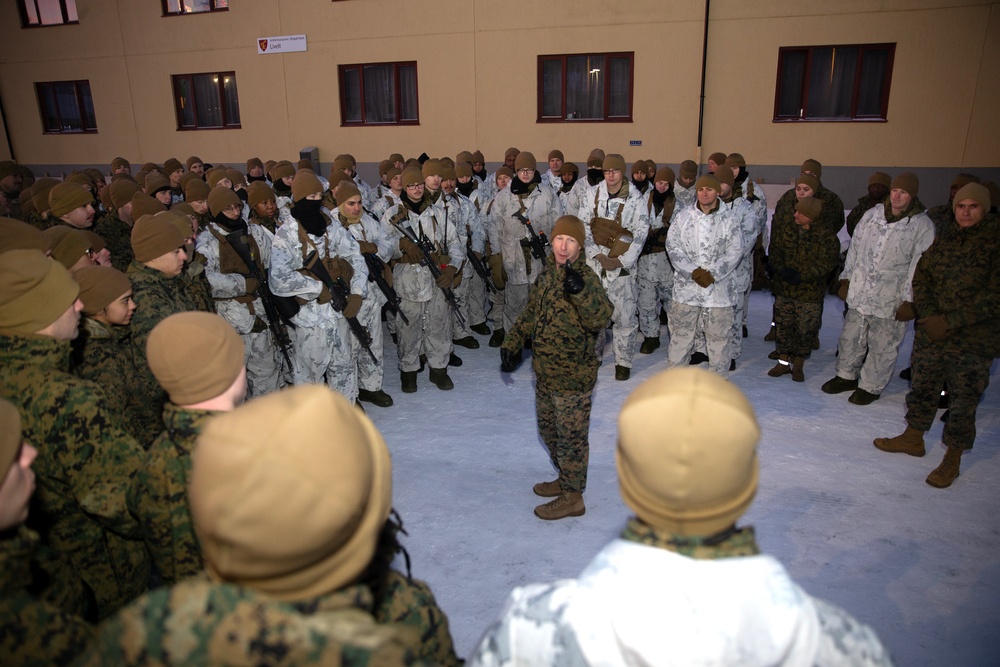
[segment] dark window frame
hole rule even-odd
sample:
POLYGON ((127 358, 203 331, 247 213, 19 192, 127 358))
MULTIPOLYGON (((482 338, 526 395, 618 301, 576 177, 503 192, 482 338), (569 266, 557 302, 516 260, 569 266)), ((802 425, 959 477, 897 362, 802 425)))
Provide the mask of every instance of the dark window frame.
POLYGON ((419 99, 419 82, 417 66, 417 61, 399 61, 356 63, 338 65, 338 81, 340 108, 341 127, 379 127, 420 126, 419 99), (390 122, 370 122, 366 120, 366 99, 364 83, 364 67, 391 66, 393 74, 393 88, 394 102, 397 113, 397 120, 390 122), (414 119, 402 119, 398 117, 402 115, 402 84, 399 70, 403 67, 412 67, 414 87, 414 119), (358 97, 360 105, 360 120, 348 120, 347 83, 344 74, 350 71, 357 71, 358 81, 358 97))
MULTIPOLYGON (((216 3, 220 0, 210 0, 211 4, 210 8, 206 10, 196 11, 170 11, 168 4, 168 0, 161 0, 162 17, 183 16, 209 14, 219 12, 224 12, 229 11, 229 0, 224 0, 227 4, 223 7, 219 7, 216 3)), ((179 7, 185 0, 177 0, 179 7)))
POLYGON ((548 54, 537 56, 537 100, 536 123, 633 123, 634 117, 635 52, 599 52, 597 53, 548 54), (628 87, 628 112, 626 116, 610 115, 612 85, 605 85, 603 93, 603 118, 567 118, 567 58, 582 56, 593 58, 604 57, 603 71, 609 72, 609 61, 613 58, 626 58, 629 64, 628 87), (545 62, 561 62, 560 116, 544 115, 544 80, 543 71, 545 62))
POLYGON ((60 8, 62 13, 63 21, 59 23, 46 24, 41 22, 35 23, 30 22, 25 4, 30 1, 34 6, 36 15, 41 17, 41 11, 37 4, 37 0, 17 0, 17 6, 21 22, 21 28, 39 28, 56 27, 62 25, 79 25, 79 20, 70 20, 66 2, 72 2, 74 11, 78 12, 76 5, 76 0, 59 0, 60 8))
POLYGON ((774 106, 772 122, 778 123, 851 122, 888 122, 887 114, 892 78, 896 43, 810 45, 802 46, 779 47, 776 78, 774 106), (834 117, 809 116, 809 95, 813 53, 819 49, 844 49, 847 48, 858 48, 858 58, 855 66, 854 83, 851 97, 850 116, 834 117), (881 98, 879 102, 879 113, 872 115, 859 114, 857 109, 861 85, 861 75, 865 54, 871 52, 885 52, 886 59, 881 98), (805 54, 805 63, 803 70, 799 103, 799 115, 781 114, 779 109, 782 92, 782 75, 786 57, 790 54, 805 54))
MULTIPOLYGON (((36 97, 38 102, 43 134, 52 135, 75 134, 98 134, 96 119, 96 109, 94 113, 94 124, 92 128, 86 127, 87 117, 83 86, 86 86, 86 95, 90 97, 90 104, 93 109, 93 97, 90 88, 89 80, 71 80, 61 81, 35 82, 36 97), (46 111, 45 98, 49 95, 55 95, 55 86, 73 85, 82 129, 67 129, 60 114, 58 120, 59 129, 52 129, 46 111)), ((59 114, 59 106, 57 101, 53 98, 55 114, 59 114)))
MULTIPOLYGON (((230 130, 231 129, 242 129, 241 121, 233 122, 229 120, 230 112, 226 104, 225 86, 224 77, 231 76, 236 82, 236 71, 221 71, 219 72, 201 72, 171 75, 172 92, 178 131, 230 130), (201 126, 197 124, 198 111, 197 113, 198 104, 194 76, 212 76, 217 78, 218 100, 222 116, 223 124, 201 126), (180 80, 188 80, 193 108, 192 114, 195 120, 195 125, 185 125, 183 118, 182 96, 177 86, 180 80)), ((238 86, 236 96, 237 113, 239 111, 238 86)))

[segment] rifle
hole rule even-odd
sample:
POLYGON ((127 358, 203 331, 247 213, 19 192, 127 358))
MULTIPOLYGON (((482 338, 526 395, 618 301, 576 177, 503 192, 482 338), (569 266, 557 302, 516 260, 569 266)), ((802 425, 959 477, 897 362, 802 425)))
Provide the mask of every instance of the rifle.
POLYGON ((529 219, 521 212, 517 212, 512 215, 526 226, 531 236, 529 243, 531 250, 531 254, 534 258, 544 262, 546 258, 546 252, 545 248, 550 245, 546 237, 544 232, 536 233, 529 219))
MULTIPOLYGON (((422 252, 424 259, 421 265, 426 266, 435 280, 441 275, 440 267, 433 261, 431 254, 435 249, 433 243, 425 234, 421 233, 419 240, 414 231, 405 227, 400 222, 392 222, 393 226, 409 240, 417 246, 422 252)), ((459 321, 464 326, 465 320, 458 306, 455 295, 450 287, 440 288, 459 321)))
MULTIPOLYGON (((303 261, 303 268, 309 272, 327 288, 331 295, 331 305, 336 312, 342 313, 347 304, 347 298, 350 292, 348 287, 340 276, 334 281, 323 263, 318 260, 317 254, 314 249, 303 261)), ((351 331, 368 354, 374 363, 378 362, 371 348, 372 339, 369 333, 356 317, 346 318, 351 331)))
POLYGON ((252 245, 245 241, 244 234, 238 230, 225 235, 226 240, 249 269, 253 278, 258 281, 258 287, 255 293, 261 300, 264 307, 267 323, 275 342, 278 346, 289 369, 293 367, 290 356, 291 342, 286 329, 281 325, 282 319, 275 298, 270 289, 267 279, 267 274, 262 271, 256 260, 252 245))
POLYGON ((480 258, 476 256, 475 252, 471 249, 471 240, 467 245, 467 256, 471 265, 476 273, 481 279, 491 293, 497 293, 498 291, 492 279, 492 275, 489 269, 485 266, 480 258))
POLYGON ((368 280, 376 284, 387 300, 386 306, 390 312, 399 316, 405 324, 409 324, 409 320, 399 307, 401 299, 395 291, 393 287, 387 282, 384 276, 385 264, 377 254, 371 253, 363 254, 368 268, 368 280))

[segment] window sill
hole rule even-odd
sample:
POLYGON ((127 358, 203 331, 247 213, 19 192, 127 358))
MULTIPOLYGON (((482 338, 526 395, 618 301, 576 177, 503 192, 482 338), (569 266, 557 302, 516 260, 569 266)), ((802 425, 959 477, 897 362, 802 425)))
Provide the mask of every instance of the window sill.
POLYGON ((785 118, 780 117, 771 119, 773 123, 885 123, 889 121, 884 118, 785 118))
POLYGON ((227 130, 235 130, 242 129, 241 125, 232 125, 228 126, 220 126, 198 127, 180 127, 176 130, 180 132, 193 131, 227 130))

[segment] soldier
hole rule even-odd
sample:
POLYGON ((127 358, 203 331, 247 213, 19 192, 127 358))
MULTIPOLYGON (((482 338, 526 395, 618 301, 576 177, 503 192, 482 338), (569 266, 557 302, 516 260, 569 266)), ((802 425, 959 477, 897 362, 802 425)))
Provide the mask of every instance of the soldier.
MULTIPOLYGON (((386 302, 386 296, 370 280, 368 289, 357 318, 371 336, 371 347, 375 360, 366 353, 357 354, 358 372, 358 400, 368 402, 380 407, 391 407, 394 400, 383 390, 384 368, 384 351, 381 318, 382 309, 386 302)), ((338 187, 336 198, 338 206, 333 213, 339 223, 356 242, 362 255, 374 255, 383 263, 384 271, 383 276, 391 288, 393 276, 387 265, 393 254, 393 244, 389 237, 388 230, 371 216, 363 211, 361 193, 353 183, 347 182, 338 187)))
POLYGON ((637 301, 639 329, 643 339, 639 352, 643 354, 650 354, 660 347, 660 311, 669 312, 672 299, 673 269, 666 251, 666 238, 670 225, 677 210, 677 202, 674 193, 675 174, 671 168, 666 166, 659 169, 654 176, 654 188, 650 191, 646 201, 646 207, 649 230, 637 263, 637 301))
POLYGON ((775 310, 778 362, 767 374, 773 378, 791 373, 792 381, 804 382, 803 364, 820 325, 820 303, 825 295, 826 275, 835 268, 839 252, 839 245, 835 238, 811 230, 813 222, 821 216, 822 204, 812 196, 797 201, 794 217, 795 224, 799 226, 799 234, 771 252, 768 269, 772 276, 772 290, 775 296, 775 310))
POLYGON ((125 417, 123 425, 132 432, 135 422, 137 373, 132 348, 130 322, 136 309, 131 282, 125 274, 110 267, 94 266, 79 270, 73 277, 80 286, 79 297, 83 305, 79 336, 73 343, 72 370, 76 375, 100 385, 111 405, 116 406, 125 417))
POLYGON ((199 178, 204 178, 205 170, 203 160, 199 157, 192 155, 186 161, 186 167, 188 172, 197 174, 199 178))
POLYGON ((564 156, 561 150, 555 149, 548 153, 548 169, 543 176, 543 182, 553 189, 555 192, 559 192, 563 185, 561 174, 561 170, 564 163, 564 156))
POLYGON ((511 147, 505 151, 504 166, 513 171, 516 172, 516 159, 520 152, 519 148, 511 147))
POLYGON ((187 493, 192 457, 196 441, 209 419, 220 413, 232 411, 247 396, 247 375, 243 340, 226 320, 215 314, 200 312, 185 312, 169 316, 154 327, 148 339, 147 355, 152 372, 169 398, 163 413, 164 429, 151 446, 129 489, 127 497, 129 509, 142 525, 145 542, 162 585, 169 586, 203 571, 204 565, 189 513, 187 493))
MULTIPOLYGON (((624 180, 625 162, 620 155, 609 155, 603 161, 604 180, 588 197, 581 209, 580 218, 587 227, 585 252, 588 264, 599 276, 614 307, 612 341, 615 364, 615 379, 621 381, 629 380, 638 327, 636 284, 636 264, 648 234, 649 226, 644 198, 624 180)), ((597 357, 602 359, 606 336, 598 336, 597 357)))
POLYGON ((560 180, 560 184, 557 190, 563 209, 567 215, 576 215, 579 209, 579 196, 574 187, 579 179, 579 168, 575 163, 569 162, 565 162, 559 172, 560 180))
POLYGON ((30 189, 32 206, 33 211, 25 221, 43 231, 54 224, 53 218, 50 214, 51 210, 48 199, 49 193, 55 185, 59 185, 60 181, 50 178, 42 178, 35 182, 30 189))
MULTIPOLYGON (((479 343, 472 334, 473 330, 470 325, 474 321, 488 333, 485 323, 485 313, 483 305, 485 298, 485 287, 468 260, 457 275, 453 290, 458 306, 453 312, 453 345, 461 346, 469 349, 479 349, 479 343)), ((478 259, 482 260, 485 251, 486 235, 479 216, 470 200, 457 191, 458 177, 456 169, 452 167, 444 167, 441 184, 442 200, 458 226, 460 241, 466 249, 466 257, 476 251, 478 259)), ((467 179, 471 180, 471 169, 466 162, 462 164, 467 172, 467 179)))
POLYGON ((632 167, 631 185, 645 198, 650 186, 649 178, 647 173, 648 169, 645 160, 639 160, 634 163, 632 167))
POLYGON ((249 185, 255 182, 267 182, 267 177, 265 171, 263 162, 257 156, 246 160, 246 179, 249 185))
POLYGON ((358 394, 357 356, 361 348, 349 328, 348 319, 357 317, 368 289, 367 268, 356 241, 340 224, 331 224, 331 220, 322 210, 322 184, 312 171, 302 171, 295 175, 291 190, 294 206, 281 210, 282 222, 276 234, 271 253, 270 278, 272 291, 279 296, 294 297, 300 303, 298 313, 291 319, 297 330, 293 359, 293 384, 326 383, 354 403, 358 394), (345 305, 341 313, 333 308, 331 291, 309 270, 314 262, 320 262, 335 282, 341 280, 345 289, 345 305))
POLYGON ((668 350, 668 368, 689 364, 697 335, 704 333, 710 370, 727 379, 732 359, 732 329, 735 319, 734 307, 738 299, 735 271, 743 252, 740 224, 719 199, 722 186, 715 177, 706 175, 697 180, 695 188, 698 204, 681 210, 675 217, 667 235, 667 251, 674 270, 673 301, 668 316, 670 338, 668 350))
POLYGON ((408 325, 400 316, 396 322, 398 337, 398 352, 402 392, 411 394, 417 390, 416 376, 420 368, 420 353, 425 352, 430 369, 429 380, 442 391, 455 387, 447 372, 452 350, 452 304, 446 299, 445 290, 451 290, 459 267, 465 260, 465 253, 455 222, 437 218, 438 211, 424 192, 426 180, 424 172, 409 166, 402 175, 404 190, 403 203, 386 210, 381 225, 395 229, 390 234, 397 263, 394 269, 394 283, 401 300, 399 307, 409 321, 408 325), (431 258, 438 268, 438 276, 434 278, 420 248, 411 240, 410 235, 418 241, 426 239, 434 246, 431 258))
POLYGON ((280 322, 270 323, 262 298, 262 287, 255 276, 255 270, 265 277, 268 270, 273 236, 262 225, 249 225, 242 217, 243 204, 233 191, 223 186, 217 186, 211 192, 208 199, 213 219, 197 237, 197 256, 204 265, 204 270, 217 311, 242 338, 249 396, 256 397, 275 391, 281 386, 282 370, 279 348, 271 329, 272 325, 281 326, 280 322), (252 269, 234 249, 230 237, 233 233, 251 257, 256 266, 252 269))
POLYGON ((92 227, 95 214, 93 206, 94 198, 90 192, 76 183, 67 181, 54 186, 49 192, 49 206, 52 217, 57 218, 56 222, 78 229, 87 229, 92 227))
MULTIPOLYGON (((478 182, 473 176, 470 162, 459 162, 455 168, 456 180, 454 196, 461 202, 466 211, 466 247, 467 255, 474 252, 485 267, 487 263, 487 237, 483 194, 478 186, 478 182)), ((491 331, 487 324, 487 287, 482 278, 470 265, 463 281, 468 280, 466 303, 467 307, 466 318, 470 330, 480 335, 489 335, 491 331)))
POLYGON ((257 180, 250 183, 247 189, 247 205, 250 210, 249 224, 254 225, 259 225, 273 235, 276 231, 278 223, 278 208, 276 202, 276 195, 273 189, 264 181, 257 180))
POLYGON ((176 203, 187 200, 182 186, 181 180, 185 173, 184 166, 175 158, 169 158, 163 164, 162 172, 168 179, 171 185, 172 191, 172 199, 171 203, 176 203))
POLYGON ((166 207, 170 207, 172 202, 172 195, 170 183, 168 179, 158 172, 151 172, 146 178, 143 187, 143 192, 147 195, 152 196, 166 207))
POLYGON ((380 221, 386 210, 401 203, 402 189, 402 171, 393 165, 386 173, 387 187, 382 189, 381 195, 374 201, 371 213, 372 217, 380 221))
POLYGON ((119 174, 131 175, 131 166, 128 160, 122 157, 116 157, 111 162, 109 166, 109 175, 113 178, 119 174))
POLYGON ((135 257, 127 272, 133 287, 133 299, 138 307, 131 321, 133 354, 139 377, 136 391, 143 414, 137 420, 136 429, 141 435, 139 441, 146 449, 162 430, 162 410, 167 397, 151 372, 146 359, 146 344, 153 327, 171 314, 199 309, 199 303, 182 276, 187 256, 184 249, 186 238, 179 225, 188 223, 182 214, 172 211, 165 211, 152 216, 143 216, 133 227, 132 241, 135 257))
POLYGON ((455 654, 446 618, 425 583, 392 572, 372 582, 372 570, 383 573, 381 548, 391 510, 391 462, 388 449, 374 425, 347 401, 323 386, 301 386, 273 394, 210 419, 196 442, 189 487, 191 513, 209 576, 191 579, 142 597, 101 628, 97 641, 82 661, 85 666, 134 663, 133 656, 166 655, 176 664, 411 664, 419 660, 449 666, 462 664, 455 654))
POLYGON ((138 185, 128 177, 120 177, 105 190, 110 207, 107 214, 94 225, 94 232, 104 239, 111 254, 113 267, 124 273, 134 258, 130 238, 134 220, 131 214, 133 196, 141 190, 138 185))
POLYGON ((92 242, 84 230, 73 228, 66 225, 58 225, 48 229, 44 232, 49 248, 50 256, 72 273, 86 266, 94 266, 96 262, 92 249, 92 242))
POLYGON ((675 185, 675 195, 677 199, 678 208, 684 208, 695 205, 696 201, 696 195, 694 185, 698 176, 698 165, 692 160, 685 160, 680 164, 675 185))
POLYGON ((873 630, 838 607, 804 592, 775 558, 761 554, 752 527, 736 527, 750 506, 758 486, 759 467, 757 451, 760 430, 751 404, 736 386, 695 367, 663 371, 644 383, 626 399, 618 418, 617 467, 621 497, 632 512, 619 538, 606 545, 578 578, 514 588, 507 600, 502 615, 488 630, 468 663, 473 667, 520 665, 646 664, 892 665, 890 657, 873 630))
MULTIPOLYGON (((29 503, 36 486, 32 466, 38 451, 22 437, 20 417, 16 406, 0 398, 0 564, 0 584, 4 593, 0 603, 0 663, 25 667, 46 667, 57 664, 69 664, 94 638, 94 628, 71 609, 64 609, 49 601, 40 599, 31 590, 39 563, 39 535, 24 525, 29 511, 29 503)), ((61 564, 64 570, 72 570, 70 564, 61 564)), ((77 591, 83 593, 81 584, 77 591)))
POLYGON ((188 180, 184 187, 185 198, 184 202, 190 205, 195 212, 199 229, 203 229, 212 219, 208 203, 208 196, 211 191, 210 186, 204 181, 196 177, 188 180))
POLYGON ((23 188, 23 176, 19 173, 18 166, 15 162, 8 160, 0 162, 0 192, 6 200, 7 208, 5 215, 17 219, 21 219, 22 214, 20 209, 19 196, 23 188))
POLYGON ((536 507, 534 512, 540 519, 553 520, 585 514, 583 494, 586 488, 589 453, 589 424, 593 391, 600 363, 594 353, 596 338, 603 334, 613 309, 599 278, 586 262, 579 262, 585 241, 585 230, 582 222, 574 216, 561 216, 552 229, 552 254, 534 285, 527 305, 508 334, 501 348, 502 372, 513 372, 521 359, 524 343, 532 338, 532 364, 536 379, 535 391, 538 428, 558 476, 556 480, 538 483, 532 488, 535 494, 554 499, 536 507))
POLYGON ((844 296, 848 309, 839 342, 835 377, 823 385, 822 390, 830 395, 854 389, 849 401, 856 405, 867 405, 877 400, 891 378, 908 322, 916 318, 911 284, 918 260, 934 239, 934 226, 917 196, 919 184, 916 174, 905 172, 893 179, 889 197, 885 203, 874 207, 862 217, 848 251, 845 266, 841 273, 839 294, 844 296))
POLYGON ((141 461, 142 451, 138 443, 121 427, 117 414, 96 384, 69 374, 70 341, 77 337, 80 310, 79 287, 62 266, 34 250, 12 250, 3 254, 0 271, 0 394, 18 406, 26 439, 40 445, 35 467, 39 482, 28 525, 40 533, 43 543, 69 558, 78 575, 95 594, 98 617, 106 617, 146 589, 150 568, 138 525, 125 506, 125 491, 141 461))
POLYGON ((948 202, 928 209, 928 215, 934 224, 936 235, 940 235, 942 229, 949 222, 954 221, 954 197, 959 189, 970 183, 980 183, 979 177, 975 175, 966 173, 958 173, 950 186, 948 202))
POLYGON ((727 158, 727 154, 724 152, 714 152, 709 157, 707 161, 707 173, 714 176, 718 170, 725 165, 727 158))
POLYGON ((870 177, 868 183, 867 194, 859 199, 857 204, 848 215, 846 221, 846 226, 849 236, 853 237, 854 232, 863 215, 869 210, 882 203, 889 194, 892 177, 883 172, 874 172, 870 177))
POLYGON ((579 216, 587 201, 592 201, 594 189, 603 181, 603 156, 592 155, 588 157, 585 178, 577 179, 565 200, 566 206, 566 214, 579 216))
MULTIPOLYGON (((498 347, 502 344, 505 333, 503 315, 505 308, 507 275, 503 263, 502 247, 494 245, 498 237, 496 222, 492 213, 493 207, 497 200, 495 194, 483 205, 484 217, 484 225, 487 235, 487 262, 490 269, 492 279, 497 291, 489 294, 488 318, 492 323, 493 332, 488 343, 489 347, 498 347)), ((509 185, 513 177, 513 172, 505 166, 501 166, 494 174, 493 183, 494 193, 504 191, 509 185)))
POLYGON ((912 383, 907 398, 906 430, 895 438, 879 438, 874 441, 876 448, 920 457, 925 454, 923 435, 930 428, 937 410, 942 384, 946 382, 950 393, 949 414, 942 438, 947 449, 942 462, 925 480, 936 488, 946 488, 959 476, 962 453, 972 448, 975 438, 976 408, 988 384, 991 361, 1000 355, 1000 302, 1000 223, 995 216, 987 215, 991 202, 988 189, 976 182, 961 187, 953 198, 955 222, 947 221, 933 244, 920 257, 912 282, 914 307, 918 316, 911 361, 912 383))
POLYGON ((492 198, 496 192, 496 182, 495 175, 488 172, 485 165, 485 159, 483 153, 478 149, 472 153, 471 164, 474 178, 478 179, 479 187, 483 192, 482 196, 484 202, 492 198))
MULTIPOLYGON (((550 187, 541 187, 541 179, 534 156, 529 152, 520 152, 516 159, 516 173, 508 189, 499 190, 491 210, 492 221, 488 228, 490 245, 494 253, 499 252, 502 256, 503 271, 506 275, 501 329, 509 331, 527 303, 530 288, 545 266, 546 259, 534 256, 531 244, 532 235, 528 225, 534 230, 535 235, 549 238, 554 224, 562 213, 561 205, 555 192, 550 187)), ((546 246, 546 258, 551 251, 546 246)))
POLYGON ((370 186, 357 175, 355 158, 351 155, 346 153, 337 156, 331 169, 331 181, 333 172, 341 172, 349 176, 355 185, 362 194, 363 206, 366 210, 372 210, 374 203, 374 194, 370 186))

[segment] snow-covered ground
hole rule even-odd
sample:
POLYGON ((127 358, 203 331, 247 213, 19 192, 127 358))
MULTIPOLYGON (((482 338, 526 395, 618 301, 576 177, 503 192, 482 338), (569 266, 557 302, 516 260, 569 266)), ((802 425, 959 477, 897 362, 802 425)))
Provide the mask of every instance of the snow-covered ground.
MULTIPOLYGON (((821 384, 834 376, 836 345, 842 322, 842 301, 827 296, 820 347, 805 364, 805 384, 765 375, 774 362, 765 357, 774 346, 762 340, 769 327, 772 298, 768 292, 753 292, 743 355, 731 378, 751 399, 762 427, 760 487, 754 504, 741 524, 754 524, 762 550, 780 559, 807 592, 836 603, 876 629, 899 665, 997 665, 1000 645, 1000 364, 994 364, 990 386, 979 405, 976 448, 963 457, 961 476, 950 489, 934 489, 923 481, 944 455, 939 421, 927 435, 928 455, 923 458, 881 452, 872 446, 873 437, 896 435, 904 429, 906 382, 894 377, 878 402, 864 408, 847 403, 848 393, 832 396, 820 392, 821 384)), ((663 327, 661 348, 651 355, 636 354, 631 381, 615 382, 610 346, 595 391, 590 433, 591 452, 585 516, 553 522, 540 521, 531 511, 542 500, 531 493, 532 484, 554 476, 536 430, 532 373, 529 359, 511 376, 500 375, 499 352, 480 338, 480 350, 456 349, 465 365, 449 369, 456 389, 440 392, 422 372, 415 395, 400 392, 394 345, 386 336, 386 389, 397 403, 389 409, 364 406, 385 437, 393 454, 395 504, 410 535, 403 540, 413 560, 413 575, 429 582, 449 619, 459 655, 468 656, 514 585, 575 576, 605 543, 617 536, 629 513, 619 496, 614 463, 617 412, 630 391, 665 367, 667 333, 663 327)), ((908 365, 912 336, 906 336, 896 371, 908 365)))

